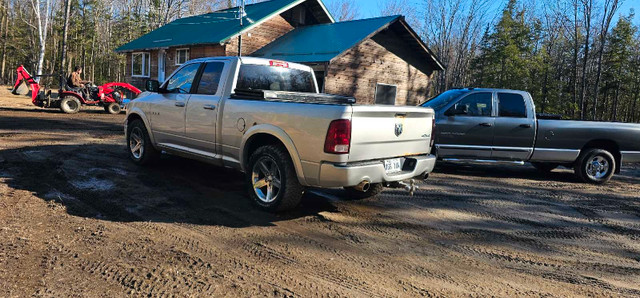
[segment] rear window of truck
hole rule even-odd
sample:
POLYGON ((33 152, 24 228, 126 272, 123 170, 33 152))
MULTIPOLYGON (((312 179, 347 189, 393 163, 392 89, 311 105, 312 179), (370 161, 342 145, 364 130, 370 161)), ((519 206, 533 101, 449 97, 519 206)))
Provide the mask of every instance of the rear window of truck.
POLYGON ((265 90, 278 91, 301 92, 316 93, 315 83, 313 77, 312 72, 296 69, 278 66, 243 64, 240 69, 236 88, 246 90, 265 90))

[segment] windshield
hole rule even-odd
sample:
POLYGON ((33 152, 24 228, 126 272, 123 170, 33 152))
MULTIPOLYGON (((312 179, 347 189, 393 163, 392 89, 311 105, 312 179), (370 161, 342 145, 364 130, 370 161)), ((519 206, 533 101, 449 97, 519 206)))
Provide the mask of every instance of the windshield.
POLYGON ((315 83, 311 71, 307 71, 277 66, 244 64, 240 68, 236 89, 249 90, 265 90, 280 91, 301 92, 316 93, 315 83))
POLYGON ((449 90, 438 95, 430 99, 420 106, 433 108, 436 111, 438 111, 445 107, 454 100, 460 96, 469 92, 468 90, 449 90))

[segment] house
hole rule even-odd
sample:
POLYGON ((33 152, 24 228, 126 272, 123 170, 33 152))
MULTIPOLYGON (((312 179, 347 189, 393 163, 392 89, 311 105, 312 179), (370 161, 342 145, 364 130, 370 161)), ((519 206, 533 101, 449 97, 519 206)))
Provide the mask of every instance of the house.
POLYGON ((126 76, 127 82, 139 87, 143 86, 145 81, 150 78, 162 81, 183 63, 191 59, 214 56, 234 56, 238 54, 238 37, 242 35, 242 55, 248 55, 263 47, 277 38, 300 26, 335 22, 321 0, 272 0, 245 6, 245 15, 240 26, 238 8, 233 8, 196 16, 188 17, 176 20, 118 48, 116 52, 126 54, 127 70, 126 76))
POLYGON ((150 78, 162 81, 179 66, 190 59, 212 56, 232 56, 238 54, 238 40, 242 40, 242 54, 301 63, 313 66, 320 87, 324 92, 357 97, 358 103, 397 104, 414 104, 426 100, 434 72, 445 68, 400 15, 335 23, 321 0, 272 0, 246 6, 246 15, 241 26, 237 18, 238 12, 237 8, 176 20, 118 48, 116 52, 127 53, 127 80, 137 86, 142 86, 145 80, 150 78))

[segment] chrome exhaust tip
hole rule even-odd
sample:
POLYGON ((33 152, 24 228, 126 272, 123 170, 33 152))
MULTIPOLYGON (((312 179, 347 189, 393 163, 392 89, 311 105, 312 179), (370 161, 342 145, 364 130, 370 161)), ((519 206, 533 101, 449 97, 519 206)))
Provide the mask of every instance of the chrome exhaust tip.
POLYGON ((370 187, 370 183, 368 181, 364 180, 363 181, 354 187, 357 191, 363 192, 367 192, 368 191, 370 187))

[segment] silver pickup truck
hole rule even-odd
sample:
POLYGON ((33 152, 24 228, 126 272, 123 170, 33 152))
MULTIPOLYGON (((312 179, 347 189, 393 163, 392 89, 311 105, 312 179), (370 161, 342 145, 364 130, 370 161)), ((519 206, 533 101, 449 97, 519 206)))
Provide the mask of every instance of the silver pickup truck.
POLYGON ((534 103, 530 94, 522 91, 495 89, 476 89, 470 88, 449 90, 425 102, 420 106, 432 108, 436 111, 436 144, 438 158, 447 161, 478 161, 492 163, 506 163, 523 164, 528 161, 541 171, 550 171, 561 165, 574 168, 576 175, 584 181, 597 184, 607 182, 615 173, 619 172, 622 162, 640 162, 640 125, 635 124, 547 119, 537 119, 534 103))
POLYGON ((158 81, 148 80, 145 92, 128 104, 125 126, 126 138, 131 160, 140 165, 155 161, 163 151, 246 172, 248 192, 258 206, 273 212, 297 207, 306 187, 334 188, 344 187, 352 197, 363 198, 378 194, 386 186, 415 177, 425 178, 432 171, 436 158, 430 154, 434 116, 433 110, 414 107, 355 105, 355 99, 319 93, 313 70, 308 66, 280 61, 245 57, 216 57, 189 61, 176 70, 161 86, 158 81))

